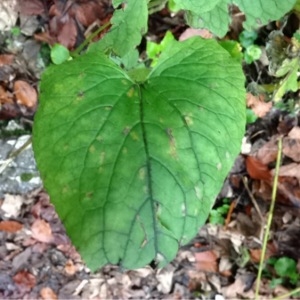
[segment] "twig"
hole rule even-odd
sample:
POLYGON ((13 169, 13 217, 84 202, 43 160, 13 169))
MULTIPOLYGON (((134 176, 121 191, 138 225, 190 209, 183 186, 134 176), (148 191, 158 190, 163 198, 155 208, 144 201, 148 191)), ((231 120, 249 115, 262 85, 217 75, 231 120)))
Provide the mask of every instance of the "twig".
POLYGON ((78 56, 81 51, 94 39, 97 35, 111 25, 111 24, 112 23, 108 22, 99 27, 94 33, 92 33, 85 39, 83 43, 78 46, 72 53, 71 51, 71 56, 74 57, 78 56))
POLYGON ((272 196, 267 223, 266 231, 265 232, 260 260, 259 268, 256 282, 255 297, 256 300, 258 299, 260 287, 261 280, 265 257, 267 247, 267 243, 269 238, 271 224, 272 222, 275 203, 277 191, 279 173, 279 169, 281 161, 282 153, 282 137, 279 137, 278 144, 278 150, 276 162, 274 181, 273 182, 272 196))
POLYGON ((233 211, 234 210, 236 206, 238 201, 236 200, 235 200, 231 202, 227 215, 226 219, 225 220, 225 225, 224 227, 226 231, 230 222, 233 211))
POLYGON ((32 136, 31 135, 28 139, 21 147, 14 151, 9 154, 8 158, 14 158, 16 157, 31 144, 32 140, 32 136))
POLYGON ((292 291, 277 297, 272 299, 273 300, 283 300, 288 299, 288 297, 293 295, 299 292, 300 292, 300 286, 299 288, 292 290, 292 291))
POLYGON ((10 153, 8 156, 6 160, 0 162, 0 174, 4 171, 13 160, 23 151, 30 145, 32 141, 32 137, 30 136, 26 142, 19 148, 15 151, 10 153))
POLYGON ((252 202, 261 220, 262 224, 264 224, 264 218, 261 212, 256 200, 250 190, 248 185, 248 181, 246 177, 242 177, 243 183, 252 202))

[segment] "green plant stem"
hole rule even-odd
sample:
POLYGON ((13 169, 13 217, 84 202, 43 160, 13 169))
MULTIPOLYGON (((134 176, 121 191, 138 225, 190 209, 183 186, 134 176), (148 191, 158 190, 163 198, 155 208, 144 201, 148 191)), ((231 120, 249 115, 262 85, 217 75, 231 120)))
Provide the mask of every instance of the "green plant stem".
POLYGON ((109 22, 107 22, 100 27, 94 32, 89 35, 82 44, 80 44, 72 53, 71 51, 71 56, 74 57, 78 56, 81 51, 94 39, 97 35, 111 25, 111 23, 109 22))
POLYGON ((272 221, 275 204, 278 182, 279 173, 279 169, 281 161, 282 153, 282 137, 280 137, 278 141, 278 150, 276 162, 275 172, 273 184, 272 195, 271 203, 269 211, 268 219, 263 242, 262 252, 261 254, 259 268, 256 283, 255 298, 256 300, 258 299, 261 280, 265 257, 267 247, 267 243, 269 238, 270 229, 272 221))
POLYGON ((292 291, 277 297, 272 299, 273 300, 281 300, 288 299, 288 297, 289 297, 299 292, 300 292, 300 286, 299 288, 292 290, 292 291))

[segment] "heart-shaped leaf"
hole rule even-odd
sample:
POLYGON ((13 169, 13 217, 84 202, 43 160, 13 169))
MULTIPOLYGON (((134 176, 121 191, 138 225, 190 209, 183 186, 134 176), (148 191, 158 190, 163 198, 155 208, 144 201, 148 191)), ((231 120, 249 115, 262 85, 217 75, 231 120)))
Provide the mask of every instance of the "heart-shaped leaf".
POLYGON ((146 265, 154 259, 162 265, 174 258, 180 245, 187 243, 197 232, 198 228, 205 222, 215 198, 239 150, 245 124, 245 102, 244 77, 239 63, 213 40, 203 40, 197 37, 181 43, 175 42, 163 53, 157 65, 143 83, 134 82, 127 74, 102 54, 90 52, 59 67, 50 67, 43 76, 41 86, 41 103, 35 118, 33 143, 37 162, 45 185, 72 241, 89 267, 94 270, 108 263, 119 264, 126 268, 136 268, 146 265))

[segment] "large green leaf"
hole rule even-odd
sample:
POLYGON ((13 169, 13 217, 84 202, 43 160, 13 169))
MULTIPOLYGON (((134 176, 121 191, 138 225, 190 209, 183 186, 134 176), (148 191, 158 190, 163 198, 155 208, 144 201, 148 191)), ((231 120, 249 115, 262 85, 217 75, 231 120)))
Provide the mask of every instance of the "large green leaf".
POLYGON ((200 0, 202 1, 192 0, 175 0, 176 4, 182 9, 188 10, 187 15, 187 19, 190 25, 199 28, 205 27, 218 36, 222 37, 227 33, 230 22, 228 10, 228 4, 236 4, 242 12, 245 13, 246 20, 243 24, 245 29, 252 30, 273 20, 277 20, 283 16, 294 7, 296 0, 251 0, 253 1, 245 0, 220 0, 208 1, 200 0), (193 2, 206 2, 202 11, 201 9, 201 5, 197 5, 193 2))
POLYGON ((73 242, 90 268, 94 270, 108 263, 119 264, 126 268, 137 268, 147 264, 154 259, 162 265, 174 259, 179 246, 188 242, 207 218, 216 196, 239 151, 245 124, 245 101, 244 78, 240 65, 216 41, 193 38, 181 43, 175 42, 162 54, 158 63, 144 83, 136 83, 128 75, 102 54, 91 52, 64 64, 63 68, 55 66, 49 68, 43 76, 41 86, 41 102, 35 118, 33 144, 37 162, 46 188, 73 242))
POLYGON ((200 14, 193 11, 186 11, 186 19, 188 23, 191 26, 195 28, 207 28, 213 33, 221 37, 227 33, 230 22, 230 16, 228 12, 228 4, 231 0, 223 0, 214 7, 214 8, 209 11, 204 12, 200 14))
POLYGON ((109 49, 113 50, 116 54, 122 57, 139 45, 141 41, 142 35, 147 32, 148 10, 147 4, 148 0, 114 0, 113 3, 114 7, 116 8, 123 3, 124 6, 120 8, 115 10, 112 19, 111 18, 112 27, 106 35, 97 43, 92 44, 91 48, 97 48, 99 52, 99 50, 105 50, 109 49))
POLYGON ((257 0, 253 1, 243 0, 233 0, 232 2, 238 6, 240 10, 244 12, 246 16, 246 20, 243 24, 246 30, 250 30, 258 26, 264 25, 271 21, 280 19, 283 16, 295 6, 296 0, 283 0, 285 1, 279 0, 257 0))
POLYGON ((192 11, 197 14, 201 14, 211 10, 215 8, 217 4, 218 4, 224 1, 222 0, 209 0, 211 1, 203 0, 174 0, 174 3, 181 9, 192 11))

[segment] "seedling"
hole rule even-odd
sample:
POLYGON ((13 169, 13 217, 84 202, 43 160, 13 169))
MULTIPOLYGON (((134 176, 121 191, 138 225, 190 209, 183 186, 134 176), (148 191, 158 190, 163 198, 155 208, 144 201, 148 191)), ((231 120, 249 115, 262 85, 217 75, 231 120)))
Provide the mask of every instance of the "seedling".
POLYGON ((247 64, 250 64, 260 58, 262 52, 259 46, 255 45, 255 41, 257 38, 257 33, 254 31, 245 31, 245 30, 240 34, 239 39, 241 44, 244 49, 244 59, 247 64))
POLYGON ((216 209, 212 209, 210 213, 209 219, 209 223, 214 224, 224 225, 226 216, 230 207, 229 203, 229 199, 225 198, 224 198, 222 202, 223 202, 221 206, 217 207, 216 209))
MULTIPOLYGON (((87 52, 77 58, 82 47, 74 53, 75 59, 48 68, 42 76, 40 104, 35 117, 33 135, 33 145, 38 166, 46 189, 73 243, 79 251, 89 268, 95 270, 109 263, 117 264, 130 269, 142 267, 153 261, 160 267, 172 260, 180 247, 192 239, 208 217, 216 197, 239 151, 245 127, 245 100, 244 77, 240 62, 214 40, 206 40, 195 37, 182 42, 172 41, 161 53, 154 67, 148 69, 138 63, 136 68, 133 59, 140 56, 133 54, 147 30, 148 0, 114 0, 113 4, 116 10, 111 20, 112 27, 100 41, 90 45, 87 52)), ((189 1, 173 0, 178 7, 186 10, 187 18, 192 23, 205 26, 218 36, 223 36, 227 32, 229 21, 228 0, 193 0, 189 1)), ((254 27, 258 19, 262 25, 283 15, 293 7, 294 0, 255 1, 248 7, 243 0, 234 1, 246 15, 245 27, 254 27)))
POLYGON ((297 265, 296 261, 288 257, 283 257, 279 258, 272 258, 268 260, 268 264, 273 266, 277 276, 276 278, 272 278, 271 285, 272 288, 274 288, 278 285, 283 283, 287 281, 292 285, 296 285, 299 280, 299 274, 297 270, 297 265))

